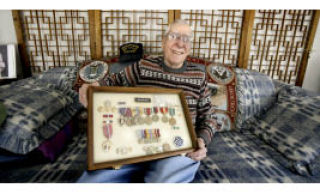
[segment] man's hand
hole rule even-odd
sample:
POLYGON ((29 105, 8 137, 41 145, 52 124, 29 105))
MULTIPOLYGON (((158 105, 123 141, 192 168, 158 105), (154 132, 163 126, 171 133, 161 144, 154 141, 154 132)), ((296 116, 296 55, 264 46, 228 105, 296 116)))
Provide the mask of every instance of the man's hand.
POLYGON ((198 138, 198 143, 199 147, 198 150, 197 150, 193 152, 188 153, 187 156, 188 157, 189 157, 194 160, 199 161, 205 158, 206 157, 207 149, 205 146, 204 140, 202 138, 198 138))
POLYGON ((86 109, 88 104, 87 99, 88 101, 87 96, 87 91, 90 85, 91 86, 99 86, 99 83, 97 82, 95 82, 91 84, 83 84, 79 90, 79 100, 82 105, 83 105, 86 109))

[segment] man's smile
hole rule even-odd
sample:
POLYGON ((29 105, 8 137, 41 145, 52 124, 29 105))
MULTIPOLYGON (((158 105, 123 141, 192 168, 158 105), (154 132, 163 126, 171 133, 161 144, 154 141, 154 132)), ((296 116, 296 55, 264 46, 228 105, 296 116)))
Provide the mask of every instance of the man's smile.
POLYGON ((184 51, 180 51, 171 49, 171 51, 172 53, 178 55, 182 55, 186 53, 184 51))

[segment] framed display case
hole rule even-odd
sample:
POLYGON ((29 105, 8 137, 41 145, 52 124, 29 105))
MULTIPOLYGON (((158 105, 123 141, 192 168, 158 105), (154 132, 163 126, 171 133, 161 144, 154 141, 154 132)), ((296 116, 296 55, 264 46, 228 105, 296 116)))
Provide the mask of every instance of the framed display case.
POLYGON ((88 90, 88 170, 93 170, 111 167, 117 169, 122 165, 152 160, 181 154, 192 151, 198 147, 195 131, 193 127, 184 95, 182 90, 139 87, 97 87, 91 86, 88 90))
POLYGON ((5 79, 12 79, 17 78, 16 54, 15 45, 13 44, 9 44, 7 45, 0 45, 0 80, 5 79))

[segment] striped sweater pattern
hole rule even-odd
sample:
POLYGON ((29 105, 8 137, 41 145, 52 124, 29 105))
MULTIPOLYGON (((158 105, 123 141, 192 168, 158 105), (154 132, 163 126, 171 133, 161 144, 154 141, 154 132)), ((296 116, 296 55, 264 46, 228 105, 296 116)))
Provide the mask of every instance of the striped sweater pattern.
POLYGON ((177 89, 182 89, 185 95, 193 125, 195 129, 197 136, 203 138, 207 146, 210 143, 214 133, 216 132, 211 117, 213 110, 210 99, 210 95, 207 87, 206 74, 200 64, 193 64, 186 61, 181 69, 184 71, 180 72, 173 72, 166 69, 167 66, 163 63, 163 57, 153 58, 143 59, 127 67, 119 73, 115 73, 111 75, 107 75, 98 83, 102 86, 126 86, 149 87, 155 87, 177 89))

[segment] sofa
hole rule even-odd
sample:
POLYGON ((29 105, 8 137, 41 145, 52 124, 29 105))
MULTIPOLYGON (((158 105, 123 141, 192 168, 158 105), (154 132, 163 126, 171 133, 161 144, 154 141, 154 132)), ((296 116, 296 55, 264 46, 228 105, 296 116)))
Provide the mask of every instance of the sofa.
MULTIPOLYGON (((217 115, 212 115, 217 121, 217 131, 208 147, 207 157, 202 162, 194 180, 195 183, 264 183, 275 182, 279 183, 302 182, 320 182, 320 94, 274 80, 264 74, 255 71, 232 67, 219 64, 215 64, 193 57, 188 57, 189 62, 204 65, 200 67, 208 72, 208 85, 219 87, 218 91, 212 91, 212 99, 217 115), (220 87, 224 87, 226 98, 217 104, 214 100, 220 101, 214 96, 219 94, 220 87), (220 71, 220 78, 217 73, 213 76, 212 70, 220 71), (225 119, 220 126, 219 121, 229 117, 228 123, 225 119)), ((129 64, 116 62, 109 68, 111 73, 120 71, 129 64)))
MULTIPOLYGON (((276 81, 263 74, 254 71, 214 64, 195 58, 188 58, 189 62, 203 64, 198 66, 208 72, 208 83, 210 87, 215 113, 212 117, 216 122, 216 132, 208 148, 207 156, 202 162, 193 182, 198 183, 307 183, 320 183, 320 94, 308 91, 301 88, 276 81)), ((35 160, 35 154, 16 159, 12 162, 2 163, 0 171, 0 182, 65 182, 70 183, 75 182, 87 167, 87 141, 86 130, 78 130, 61 154, 53 161, 35 160)), ((116 60, 109 60, 109 73, 118 72, 131 63, 120 62, 116 60)), ((86 124, 86 112, 83 108, 74 122, 86 124)))
POLYGON ((238 107, 237 116, 234 129, 227 131, 217 132, 208 148, 208 156, 202 163, 194 181, 194 182, 237 183, 294 183, 320 182, 319 166, 320 126, 320 98, 319 94, 305 90, 295 86, 285 84, 278 81, 272 80, 266 75, 252 71, 235 68, 237 82, 236 86, 238 107))

